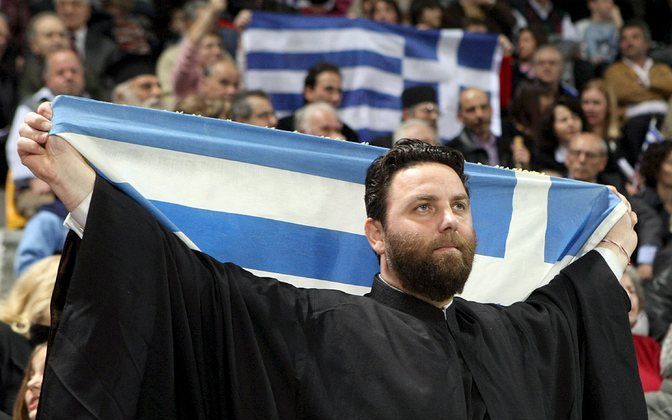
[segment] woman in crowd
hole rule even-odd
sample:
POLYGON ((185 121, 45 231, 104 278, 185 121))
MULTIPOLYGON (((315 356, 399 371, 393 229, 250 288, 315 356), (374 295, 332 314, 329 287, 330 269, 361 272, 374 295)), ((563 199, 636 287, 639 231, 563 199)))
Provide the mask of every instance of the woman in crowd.
POLYGON ((46 359, 47 348, 46 343, 37 346, 30 357, 30 361, 25 372, 13 411, 13 420, 35 420, 39 403, 46 359))
POLYGON ((32 266, 20 277, 16 281, 5 300, 0 303, 0 415, 11 411, 23 374, 32 347, 47 339, 50 321, 49 307, 60 258, 59 256, 52 256, 39 261, 32 266))
POLYGON ((620 124, 617 112, 617 101, 613 90, 601 79, 592 79, 586 83, 581 93, 581 106, 586 118, 587 124, 587 130, 606 140, 609 148, 609 160, 607 171, 621 173, 626 180, 633 182, 635 174, 634 170, 624 157, 619 147, 621 135, 620 124))
POLYGON ((564 164, 568 146, 574 137, 582 131, 587 124, 579 103, 573 99, 561 96, 554 104, 545 111, 536 140, 535 162, 537 169, 554 175, 562 173, 565 169, 564 164))
POLYGON ((635 352, 637 360, 640 378, 644 392, 657 391, 660 387, 662 380, 660 373, 660 346, 658 342, 649 336, 648 320, 644 311, 644 302, 642 290, 635 270, 629 266, 621 278, 620 283, 627 293, 631 303, 631 309, 628 315, 630 325, 632 329, 635 352))
POLYGON ((395 0, 374 0, 372 10, 371 20, 379 22, 394 24, 402 24, 402 15, 399 6, 395 0))
POLYGON ((516 54, 513 66, 513 89, 516 89, 521 81, 532 79, 532 61, 534 54, 539 46, 546 43, 545 37, 540 33, 528 27, 519 30, 516 41, 515 50, 516 54))

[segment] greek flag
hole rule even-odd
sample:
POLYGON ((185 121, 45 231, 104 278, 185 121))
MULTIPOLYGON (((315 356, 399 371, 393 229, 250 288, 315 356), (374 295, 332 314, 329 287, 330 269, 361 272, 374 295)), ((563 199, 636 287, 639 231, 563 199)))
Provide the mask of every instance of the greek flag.
POLYGON ((499 67, 502 59, 495 34, 465 33, 459 30, 421 31, 413 28, 374 22, 369 20, 326 17, 307 17, 255 12, 251 24, 243 33, 241 62, 245 63, 244 80, 246 88, 266 90, 270 95, 279 116, 290 114, 303 105, 303 86, 307 70, 317 62, 326 61, 339 66, 342 72, 344 93, 340 111, 342 120, 359 132, 362 141, 369 141, 378 136, 391 133, 401 122, 400 95, 405 88, 417 85, 430 85, 436 89, 441 115, 438 126, 441 139, 449 139, 460 133, 461 127, 456 116, 459 91, 469 87, 478 87, 489 93, 494 116, 492 126, 494 134, 500 134, 499 107, 499 67))
POLYGON ((664 141, 665 139, 664 135, 658 130, 657 125, 657 118, 654 117, 650 120, 647 132, 643 143, 641 149, 642 153, 646 151, 650 145, 664 141))
MULTIPOLYGON (((372 160, 386 151, 380 148, 177 113, 110 104, 80 98, 58 97, 53 104, 54 114, 52 133, 63 137, 88 159, 100 174, 140 202, 191 248, 200 250, 222 261, 232 261, 260 275, 275 277, 302 287, 334 288, 359 295, 367 292, 379 265, 364 235, 365 210, 363 201, 365 172, 372 160)), ((535 174, 467 164, 476 234, 479 239, 475 267, 463 295, 473 300, 508 304, 525 298, 534 288, 546 283, 561 268, 596 245, 625 209, 606 187, 535 174)))

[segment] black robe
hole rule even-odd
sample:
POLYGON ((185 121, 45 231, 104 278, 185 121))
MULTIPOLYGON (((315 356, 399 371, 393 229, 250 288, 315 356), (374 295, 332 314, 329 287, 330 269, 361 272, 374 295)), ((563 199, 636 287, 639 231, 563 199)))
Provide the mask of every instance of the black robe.
POLYGON ((457 297, 446 312, 377 282, 368 298, 330 290, 301 289, 270 279, 257 277, 235 265, 221 263, 188 248, 132 200, 99 178, 94 192, 83 241, 70 234, 61 264, 53 303, 52 330, 40 405, 40 418, 275 419, 461 419, 484 416, 483 407, 491 419, 646 419, 646 412, 627 319, 629 300, 600 255, 593 251, 563 271, 551 284, 536 291, 526 302, 507 307, 472 303, 457 297))

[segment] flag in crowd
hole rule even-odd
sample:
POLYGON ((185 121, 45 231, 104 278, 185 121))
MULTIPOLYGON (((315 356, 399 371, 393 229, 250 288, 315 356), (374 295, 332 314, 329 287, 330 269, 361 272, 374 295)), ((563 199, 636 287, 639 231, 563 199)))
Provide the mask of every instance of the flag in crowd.
POLYGON ((478 87, 489 94, 493 111, 492 129, 495 134, 500 134, 499 105, 499 70, 501 58, 496 35, 464 32, 460 30, 423 31, 404 26, 380 23, 365 19, 352 19, 333 17, 311 17, 255 12, 251 23, 242 36, 242 61, 245 87, 253 89, 262 89, 269 93, 275 108, 280 116, 289 115, 303 104, 303 82, 308 69, 319 61, 326 61, 339 66, 343 75, 343 98, 339 117, 358 132, 362 141, 369 141, 378 136, 390 134, 401 121, 401 94, 403 89, 417 85, 429 85, 436 89, 441 115, 438 124, 440 138, 449 139, 460 133, 461 126, 456 117, 458 92, 467 87, 478 87))
POLYGON ((650 145, 664 141, 665 139, 664 135, 658 130, 657 126, 658 120, 654 117, 649 121, 649 125, 641 149, 642 153, 646 151, 650 145))
MULTIPOLYGON (((200 250, 221 261, 232 261, 260 275, 278 278, 305 287, 335 288, 360 295, 368 291, 379 264, 364 235, 365 210, 363 201, 365 173, 372 160, 384 153, 386 149, 219 120, 69 97, 58 97, 54 103, 53 133, 63 137, 88 159, 98 172, 142 204, 191 248, 200 250)), ((533 289, 549 281, 557 271, 594 246, 624 212, 624 206, 606 187, 531 173, 466 164, 478 245, 474 269, 463 295, 474 300, 508 304, 525 298, 533 289)))

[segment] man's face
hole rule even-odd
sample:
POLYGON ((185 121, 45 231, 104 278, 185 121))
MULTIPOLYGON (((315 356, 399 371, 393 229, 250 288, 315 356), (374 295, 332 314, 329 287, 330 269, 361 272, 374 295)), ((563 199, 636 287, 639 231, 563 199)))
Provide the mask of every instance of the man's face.
POLYGON ((421 125, 413 125, 403 130, 399 133, 399 137, 394 140, 398 140, 402 138, 407 138, 420 140, 432 145, 439 145, 436 130, 431 127, 425 125, 421 125))
POLYGON ((215 64, 210 75, 204 78, 201 93, 209 98, 221 98, 230 101, 232 96, 238 91, 240 75, 237 69, 233 63, 232 63, 222 61, 215 64))
POLYGON ((50 52, 69 47, 69 42, 66 33, 66 29, 64 24, 59 18, 52 16, 45 16, 35 23, 35 33, 34 37, 30 42, 30 46, 31 50, 35 55, 43 57, 50 52))
POLYGON ((342 82, 341 77, 338 73, 326 71, 317 75, 314 88, 309 87, 305 87, 304 94, 307 103, 311 103, 320 101, 330 103, 336 110, 340 105, 342 97, 342 82))
POLYGON ((620 41, 620 50, 623 57, 633 60, 638 60, 647 56, 649 45, 641 28, 635 27, 627 27, 622 31, 620 41))
POLYGON ((73 95, 78 96, 83 93, 85 84, 84 70, 78 56, 72 51, 68 50, 64 50, 51 54, 48 58, 48 71, 45 76, 45 85, 56 95, 73 95))
POLYGON ((329 112, 320 108, 307 117, 305 134, 309 134, 319 136, 340 140, 345 140, 345 138, 341 132, 342 128, 342 124, 335 112, 329 112))
POLYGON ((248 120, 242 121, 243 122, 253 125, 265 127, 276 127, 278 120, 275 114, 274 109, 270 101, 264 97, 256 96, 249 96, 247 101, 252 110, 252 114, 248 120))
POLYGON ((445 165, 436 163, 422 163, 401 170, 394 175, 388 192, 386 220, 384 231, 384 251, 381 256, 406 291, 439 302, 446 300, 462 290, 471 270, 475 252, 475 236, 473 228, 470 201, 462 182, 454 170, 445 165))
POLYGON ((460 96, 460 108, 458 112, 458 118, 470 132, 474 133, 477 137, 486 137, 490 132, 490 128, 492 115, 492 111, 488 97, 486 93, 480 90, 474 89, 466 89, 460 96))
POLYGON ((159 109, 163 107, 163 92, 158 77, 152 74, 144 74, 131 79, 131 89, 134 95, 143 107, 159 109))
POLYGON ((544 82, 554 86, 560 82, 562 71, 562 57, 559 51, 552 48, 545 48, 538 50, 533 59, 533 70, 536 77, 544 82))
POLYGON ((585 133, 576 137, 569 145, 565 164, 571 178, 588 182, 596 182, 598 175, 605 169, 607 162, 607 156, 605 148, 601 139, 591 134, 585 133))
POLYGON ((208 34, 198 43, 197 60, 201 65, 208 65, 213 63, 222 58, 224 54, 224 47, 223 49, 221 38, 213 34, 208 34))
POLYGON ((75 31, 85 26, 89 19, 91 12, 90 4, 88 0, 57 0, 55 8, 56 12, 63 22, 68 30, 75 31))
POLYGON ((419 119, 428 122, 432 127, 436 128, 438 119, 440 115, 440 112, 437 104, 433 102, 422 102, 404 110, 403 113, 403 120, 414 119, 419 119))

